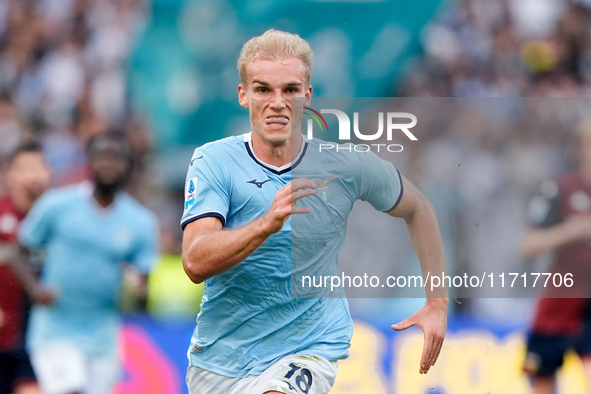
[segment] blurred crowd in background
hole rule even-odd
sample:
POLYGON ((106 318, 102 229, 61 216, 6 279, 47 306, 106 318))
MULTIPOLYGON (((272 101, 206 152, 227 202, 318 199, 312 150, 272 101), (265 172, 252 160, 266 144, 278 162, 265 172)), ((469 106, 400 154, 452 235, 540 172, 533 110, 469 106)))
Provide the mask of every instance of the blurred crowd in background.
MULTIPOLYGON (((27 138, 42 140, 54 175, 53 186, 60 186, 85 179, 84 143, 89 137, 111 129, 125 130, 136 158, 136 174, 129 190, 155 211, 161 219, 163 250, 177 255, 180 249, 180 231, 178 224, 182 208, 182 185, 168 181, 158 166, 150 113, 137 111, 129 98, 129 72, 135 44, 150 23, 152 4, 146 0, 1 0, 0 8, 0 159, 27 138)), ((525 227, 525 208, 528 197, 541 181, 573 166, 576 162, 573 131, 585 115, 584 101, 571 105, 568 100, 549 110, 537 110, 534 123, 518 122, 511 110, 483 111, 469 107, 455 114, 444 127, 438 127, 436 121, 427 121, 432 127, 421 127, 420 144, 394 159, 395 163, 420 186, 438 207, 447 241, 448 259, 454 261, 456 269, 464 269, 471 264, 506 264, 501 269, 522 264, 516 253, 520 231, 525 227), (513 248, 498 249, 498 242, 505 242, 513 248), (507 223, 518 223, 507 232, 507 223)), ((517 97, 534 96, 567 97, 587 96, 591 91, 591 0, 460 0, 443 2, 435 16, 420 32, 421 49, 405 60, 403 70, 396 81, 385 80, 379 85, 394 86, 391 96, 424 97, 517 97)), ((317 70, 332 70, 329 45, 317 51, 317 70)), ((311 39, 312 46, 333 37, 343 43, 342 35, 333 31, 311 39)), ((195 14, 196 20, 220 17, 213 12, 195 14)), ((382 31, 380 40, 390 42, 382 36, 401 31, 389 28, 382 31)), ((219 9, 206 1, 200 11, 219 9)), ((508 100, 509 109, 527 104, 508 100)), ((177 170, 183 179, 186 166, 177 170)), ((229 12, 219 14, 236 18, 229 12)), ((222 96, 230 97, 232 92, 224 92, 222 96)))
POLYGON ((5 0, 0 3, 0 137, 0 154, 4 155, 16 147, 22 140, 33 137, 43 140, 49 161, 55 172, 54 185, 61 185, 81 180, 85 177, 83 148, 85 141, 92 136, 112 128, 126 130, 137 156, 143 156, 150 148, 150 139, 140 118, 135 115, 126 98, 127 61, 134 39, 146 17, 146 3, 134 0, 110 1, 85 1, 71 0, 57 1, 5 0))
POLYGON ((589 29, 591 18, 591 2, 587 0, 549 0, 545 1, 527 0, 465 0, 451 2, 451 7, 443 7, 433 22, 426 26, 422 33, 424 55, 412 64, 411 70, 404 76, 399 94, 410 96, 506 97, 511 96, 547 96, 560 97, 587 96, 591 88, 591 37, 589 29))
MULTIPOLYGON (((128 96, 128 82, 129 60, 134 44, 148 18, 150 5, 144 0, 50 0, 46 1, 28 0, 2 0, 0 7, 0 160, 25 140, 33 138, 43 142, 47 158, 53 171, 53 186, 62 186, 86 179, 84 147, 87 140, 94 135, 110 130, 125 131, 135 159, 135 173, 129 189, 140 201, 154 208, 159 196, 152 196, 150 179, 147 175, 153 144, 153 139, 145 118, 132 109, 128 96)), ((171 229, 178 227, 175 221, 166 228, 171 229)), ((168 242, 166 250, 175 248, 168 242)), ((4 187, 0 182, 0 193, 4 187)))

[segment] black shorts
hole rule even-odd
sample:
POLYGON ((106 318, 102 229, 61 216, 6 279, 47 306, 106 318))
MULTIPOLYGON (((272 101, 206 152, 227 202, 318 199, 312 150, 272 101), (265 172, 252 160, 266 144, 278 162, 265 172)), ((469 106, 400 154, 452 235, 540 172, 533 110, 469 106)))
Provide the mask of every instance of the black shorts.
POLYGON ((588 326, 580 336, 566 336, 535 334, 531 334, 528 339, 527 348, 527 354, 524 369, 526 372, 534 376, 546 377, 553 376, 558 369, 562 366, 565 353, 570 349, 574 351, 580 356, 591 356, 591 330, 588 326))
POLYGON ((18 350, 0 352, 0 394, 11 394, 15 386, 19 383, 32 382, 36 382, 36 378, 27 353, 24 349, 16 349, 18 350))

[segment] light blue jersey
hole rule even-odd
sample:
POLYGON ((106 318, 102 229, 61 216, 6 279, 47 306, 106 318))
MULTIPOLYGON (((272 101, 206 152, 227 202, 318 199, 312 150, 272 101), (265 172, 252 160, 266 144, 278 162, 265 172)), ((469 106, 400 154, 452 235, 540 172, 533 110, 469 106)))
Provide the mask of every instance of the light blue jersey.
POLYGON ((91 357, 109 355, 116 351, 119 317, 116 306, 122 275, 122 262, 132 263, 141 273, 148 273, 157 257, 157 225, 155 215, 126 193, 119 193, 110 207, 105 209, 99 206, 92 195, 92 184, 86 183, 77 185, 48 191, 34 205, 20 227, 19 240, 23 246, 32 249, 45 247, 45 258, 41 279, 44 284, 55 289, 59 295, 54 304, 48 307, 36 305, 32 310, 27 336, 28 345, 31 351, 50 341, 69 341, 91 357))
POLYGON ((299 154, 290 165, 279 168, 261 162, 254 156, 249 133, 207 144, 195 150, 188 172, 185 189, 185 208, 181 223, 183 228, 192 221, 205 217, 219 217, 227 229, 242 227, 265 213, 271 205, 277 191, 293 178, 304 177, 312 179, 318 184, 317 194, 299 200, 298 205, 312 207, 312 213, 290 216, 281 231, 271 236, 253 253, 235 267, 205 281, 205 292, 188 353, 190 364, 229 377, 243 377, 250 374, 258 375, 279 359, 289 354, 306 354, 332 360, 347 358, 353 326, 345 298, 296 298, 292 291, 292 263, 297 260, 297 269, 316 269, 320 272, 336 272, 337 257, 346 237, 346 220, 356 199, 366 200, 381 212, 395 208, 403 194, 400 175, 393 165, 380 159, 371 152, 319 151, 320 140, 305 141, 299 154))

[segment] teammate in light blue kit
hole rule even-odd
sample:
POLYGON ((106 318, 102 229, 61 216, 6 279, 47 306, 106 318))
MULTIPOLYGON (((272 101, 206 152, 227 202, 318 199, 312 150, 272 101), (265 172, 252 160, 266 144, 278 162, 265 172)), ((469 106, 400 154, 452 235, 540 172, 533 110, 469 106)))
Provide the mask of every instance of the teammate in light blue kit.
MULTIPOLYGON (((319 151, 319 140, 306 141, 300 132, 292 132, 300 123, 302 114, 292 113, 291 102, 292 97, 310 97, 313 89, 309 84, 312 54, 308 44, 298 36, 272 30, 249 41, 243 48, 238 63, 241 79, 238 90, 240 104, 250 110, 251 132, 204 145, 196 150, 189 166, 185 190, 185 209, 181 222, 184 231, 183 266, 193 282, 205 282, 205 292, 189 351, 188 387, 191 394, 203 393, 258 394, 269 393, 326 394, 335 382, 338 360, 347 357, 353 326, 346 301, 342 298, 296 298, 291 274, 316 272, 322 275, 337 272, 337 255, 344 242, 348 215, 357 199, 367 200, 377 209, 405 219, 424 272, 443 272, 444 257, 433 207, 393 166, 371 153, 319 151)), ((447 302, 445 289, 438 289, 431 293, 424 308, 392 328, 398 331, 417 324, 425 333, 425 344, 420 369, 423 374, 436 362, 445 334, 447 302)))
POLYGON ((122 263, 131 263, 145 277, 157 257, 157 228, 155 215, 129 195, 121 191, 130 171, 130 158, 122 136, 108 134, 95 137, 89 144, 88 153, 95 184, 88 182, 47 192, 33 207, 20 229, 19 242, 29 249, 45 248, 45 258, 41 281, 56 291, 57 297, 51 306, 36 306, 32 311, 28 335, 28 342, 34 366, 44 394, 63 394, 82 393, 109 394, 118 380, 119 370, 117 339, 119 316, 116 303, 122 277, 122 263))

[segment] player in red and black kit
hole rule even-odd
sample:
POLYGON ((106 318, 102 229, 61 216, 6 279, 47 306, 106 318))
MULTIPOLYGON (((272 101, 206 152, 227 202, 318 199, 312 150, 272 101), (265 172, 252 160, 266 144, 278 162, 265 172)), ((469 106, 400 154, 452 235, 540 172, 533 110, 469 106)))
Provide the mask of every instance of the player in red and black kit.
POLYGON ((52 293, 38 284, 35 278, 20 259, 22 255, 16 242, 16 235, 19 224, 36 199, 46 190, 50 177, 40 145, 33 143, 28 143, 21 146, 9 157, 6 172, 6 179, 9 191, 8 195, 0 199, 0 394, 38 394, 39 390, 23 341, 26 321, 27 308, 30 296, 34 302, 49 303, 54 299, 52 293))
POLYGON ((576 351, 581 358, 589 382, 591 382, 591 285, 590 277, 591 267, 591 121, 586 121, 579 127, 580 159, 580 171, 564 174, 555 180, 549 180, 542 183, 538 194, 530 202, 528 212, 532 226, 525 235, 523 245, 523 253, 525 257, 531 257, 544 252, 554 251, 553 263, 548 272, 561 274, 563 278, 568 273, 572 274, 574 284, 571 288, 550 286, 539 301, 536 316, 528 339, 526 360, 524 370, 533 377, 534 394, 551 394, 553 390, 555 373, 562 365, 565 352, 569 349, 576 351))

